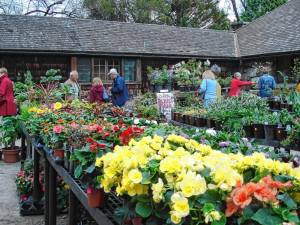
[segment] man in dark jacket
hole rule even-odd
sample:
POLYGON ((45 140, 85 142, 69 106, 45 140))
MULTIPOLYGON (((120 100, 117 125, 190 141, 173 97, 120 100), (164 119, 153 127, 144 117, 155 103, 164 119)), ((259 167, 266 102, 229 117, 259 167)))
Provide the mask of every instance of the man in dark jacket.
POLYGON ((124 106, 126 102, 128 99, 128 90, 126 85, 124 79, 120 76, 115 68, 112 68, 109 73, 110 76, 113 81, 112 88, 111 87, 112 100, 113 104, 120 107, 124 106))

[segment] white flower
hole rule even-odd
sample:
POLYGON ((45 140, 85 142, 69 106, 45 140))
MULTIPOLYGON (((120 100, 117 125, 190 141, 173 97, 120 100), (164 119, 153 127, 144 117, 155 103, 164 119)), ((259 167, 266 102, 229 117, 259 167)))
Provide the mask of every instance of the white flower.
POLYGON ((208 134, 212 136, 216 136, 217 132, 213 129, 207 129, 206 132, 206 134, 208 134))
POLYGON ((248 142, 248 139, 246 138, 242 138, 242 141, 247 142, 248 142))
POLYGON ((158 124, 157 121, 153 120, 152 119, 152 123, 157 125, 158 124))
POLYGON ((136 125, 140 123, 138 122, 140 122, 138 118, 136 118, 134 120, 134 124, 136 125))
POLYGON ((209 66, 211 65, 209 64, 211 64, 209 60, 207 59, 204 63, 204 65, 209 66))

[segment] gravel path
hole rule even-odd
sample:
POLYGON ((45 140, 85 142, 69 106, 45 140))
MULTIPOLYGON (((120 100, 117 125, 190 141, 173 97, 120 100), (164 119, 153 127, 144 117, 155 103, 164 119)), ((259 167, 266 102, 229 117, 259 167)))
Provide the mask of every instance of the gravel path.
MULTIPOLYGON (((43 216, 28 216, 24 217, 20 216, 19 211, 18 197, 16 192, 15 177, 20 167, 20 163, 12 164, 7 164, 0 160, 0 225, 44 225, 44 220, 43 216)), ((58 220, 57 225, 66 225, 66 218, 65 220, 66 215, 63 216, 60 216, 58 220)))

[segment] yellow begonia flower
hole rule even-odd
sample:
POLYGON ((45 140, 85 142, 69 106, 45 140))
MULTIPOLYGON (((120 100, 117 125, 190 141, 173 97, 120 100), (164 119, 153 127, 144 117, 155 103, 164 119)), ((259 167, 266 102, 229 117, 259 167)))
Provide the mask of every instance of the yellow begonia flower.
POLYGON ((170 216, 172 223, 177 224, 179 224, 181 222, 182 218, 183 217, 180 217, 179 213, 175 211, 171 211, 170 214, 172 216, 170 216))
POLYGON ((136 184, 140 183, 142 180, 142 174, 138 169, 135 169, 131 170, 128 174, 128 176, 131 181, 136 184))
POLYGON ((28 112, 37 112, 38 108, 36 107, 32 107, 28 109, 28 112))
POLYGON ((58 110, 62 108, 62 103, 58 102, 54 103, 54 107, 53 105, 54 110, 58 110))

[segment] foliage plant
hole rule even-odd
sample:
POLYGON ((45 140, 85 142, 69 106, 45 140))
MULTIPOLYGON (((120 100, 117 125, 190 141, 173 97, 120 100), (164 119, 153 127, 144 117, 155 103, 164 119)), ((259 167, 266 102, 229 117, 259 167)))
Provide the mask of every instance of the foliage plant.
POLYGON ((228 98, 223 98, 210 105, 207 111, 208 116, 221 122, 224 128, 229 131, 234 131, 242 129, 242 121, 245 125, 245 118, 252 118, 252 116, 260 114, 267 113, 268 110, 267 101, 257 96, 250 94, 245 93, 238 97, 228 98))
POLYGON ((199 86, 201 82, 201 76, 204 71, 206 67, 201 61, 193 60, 195 59, 191 59, 187 61, 188 62, 183 61, 174 65, 174 78, 176 82, 177 82, 179 86, 188 86, 190 85, 195 86, 199 86))
POLYGON ((142 95, 137 96, 134 100, 133 106, 133 110, 137 113, 141 115, 141 117, 148 119, 159 119, 160 117, 160 113, 157 105, 156 98, 155 94, 149 92, 142 95))
POLYGON ((15 143, 20 134, 19 129, 19 121, 17 117, 18 116, 11 116, 7 117, 3 117, 0 125, 0 144, 4 145, 5 148, 11 148, 15 147, 15 143))
POLYGON ((19 104, 23 102, 28 101, 30 102, 34 100, 33 89, 35 84, 34 83, 32 79, 32 76, 30 71, 26 71, 24 74, 24 82, 15 82, 14 85, 14 93, 17 103, 19 103, 19 104))
POLYGON ((151 67, 147 67, 148 77, 149 80, 152 85, 161 85, 159 86, 165 85, 169 83, 170 83, 171 79, 170 75, 168 71, 168 67, 165 65, 164 65, 161 70, 155 69, 154 69, 151 67))
POLYGON ((296 82, 298 82, 300 79, 300 58, 295 58, 294 61, 294 65, 292 69, 293 74, 296 82))

